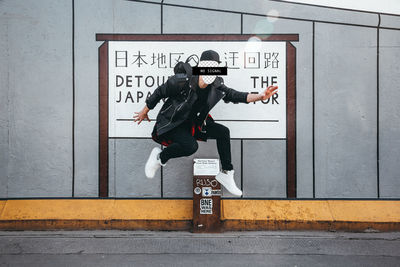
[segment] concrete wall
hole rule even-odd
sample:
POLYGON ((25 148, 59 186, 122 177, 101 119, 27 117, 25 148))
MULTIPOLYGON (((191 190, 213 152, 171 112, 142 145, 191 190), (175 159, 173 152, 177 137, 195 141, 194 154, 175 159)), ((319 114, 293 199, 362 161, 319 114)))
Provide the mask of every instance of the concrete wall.
POLYGON ((38 2, 32 1, 1 1, 0 6, 1 72, 1 141, 1 161, 0 188, 1 197, 37 197, 58 196, 62 197, 71 196, 72 188, 72 35, 72 8, 71 1, 55 1, 46 0, 38 2))
MULTIPOLYGON (((399 166, 400 158, 400 106, 398 102, 400 98, 399 83, 400 85, 400 50, 399 46, 400 42, 400 30, 379 30, 379 42, 380 46, 379 61, 379 145, 380 143, 379 156, 380 191, 382 197, 400 197, 400 170, 399 166)), ((400 27, 399 21, 397 21, 397 27, 400 27)))
POLYGON ((95 41, 95 33, 160 33, 160 6, 126 1, 117 1, 103 0, 99 1, 87 0, 82 1, 75 1, 75 73, 76 93, 75 104, 76 108, 75 133, 75 169, 75 182, 74 187, 76 196, 84 197, 89 196, 98 196, 98 93, 98 48, 100 43, 95 41))
MULTIPOLYGON (((98 197, 98 48, 102 43, 94 41, 96 33, 146 33, 150 34, 189 33, 253 34, 276 33, 298 33, 301 41, 293 43, 297 49, 297 97, 296 101, 297 141, 297 197, 302 198, 400 198, 399 170, 400 150, 400 111, 397 102, 399 77, 400 43, 400 17, 277 2, 256 0, 243 2, 238 0, 210 1, 165 0, 162 8, 159 1, 140 2, 119 0, 10 1, 4 0, 0 2, 0 138, 0 198, 41 197, 98 197), (265 14, 280 15, 280 19, 272 20, 265 14)), ((109 143, 109 187, 111 197, 147 197, 188 198, 192 197, 191 164, 193 157, 218 157, 215 141, 199 142, 199 150, 191 157, 171 160, 153 180, 147 180, 144 175, 144 164, 149 152, 156 144, 150 139, 111 139, 109 143)), ((259 198, 286 197, 286 143, 278 140, 232 140, 233 163, 238 185, 243 186, 244 197, 259 198)), ((225 191, 223 197, 232 197, 225 191)))
POLYGON ((376 42, 377 30, 373 28, 363 28, 354 26, 317 24, 315 28, 316 43, 315 50, 315 111, 315 151, 316 193, 316 197, 377 197, 377 109, 376 86, 377 82, 376 67, 376 42))

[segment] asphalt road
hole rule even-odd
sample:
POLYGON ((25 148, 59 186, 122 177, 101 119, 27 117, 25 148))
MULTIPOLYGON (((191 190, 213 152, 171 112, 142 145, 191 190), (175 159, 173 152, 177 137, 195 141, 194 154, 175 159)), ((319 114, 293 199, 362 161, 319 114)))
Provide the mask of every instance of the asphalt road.
POLYGON ((400 266, 400 232, 374 233, 326 232, 316 231, 265 231, 229 232, 218 234, 196 234, 185 232, 164 231, 160 232, 150 231, 123 231, 109 230, 107 231, 0 231, 0 266, 132 266, 252 266, 400 266))

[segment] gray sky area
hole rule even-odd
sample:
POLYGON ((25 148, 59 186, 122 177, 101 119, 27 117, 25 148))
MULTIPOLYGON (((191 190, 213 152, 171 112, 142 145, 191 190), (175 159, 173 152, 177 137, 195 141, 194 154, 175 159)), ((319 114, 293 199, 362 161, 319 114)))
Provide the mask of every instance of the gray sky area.
POLYGON ((355 9, 360 10, 377 12, 395 14, 400 14, 400 0, 286 0, 284 1, 291 2, 305 3, 309 4, 327 6, 337 7, 351 9, 355 9))

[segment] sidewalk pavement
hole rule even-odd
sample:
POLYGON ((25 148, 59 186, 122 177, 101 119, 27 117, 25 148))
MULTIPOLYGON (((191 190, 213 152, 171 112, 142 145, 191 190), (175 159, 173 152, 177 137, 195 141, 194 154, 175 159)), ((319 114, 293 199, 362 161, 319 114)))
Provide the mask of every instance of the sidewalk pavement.
POLYGON ((256 231, 228 232, 217 234, 197 234, 179 231, 139 231, 97 230, 95 231, 0 231, 0 266, 133 266, 400 266, 400 232, 374 232, 364 233, 313 231, 256 231))

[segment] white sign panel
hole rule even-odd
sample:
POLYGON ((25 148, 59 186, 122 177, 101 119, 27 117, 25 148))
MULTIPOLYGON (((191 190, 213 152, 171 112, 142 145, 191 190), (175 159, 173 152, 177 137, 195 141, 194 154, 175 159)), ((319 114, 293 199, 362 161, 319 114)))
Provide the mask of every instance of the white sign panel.
POLYGON ((213 205, 212 198, 201 198, 200 201, 200 214, 212 214, 212 209, 213 205))
MULTIPOLYGON (((251 103, 226 103, 222 100, 210 111, 210 115, 218 122, 228 127, 232 138, 286 138, 286 42, 271 42, 259 41, 255 42, 241 41, 109 41, 109 137, 150 137, 155 121, 143 121, 139 125, 133 121, 133 115, 144 107, 146 98, 160 85, 173 75, 173 68, 178 61, 184 61, 191 55, 195 54, 199 58, 203 51, 211 49, 219 53, 222 67, 228 67, 228 75, 222 77, 225 85, 236 90, 246 92, 263 92, 270 84, 279 86, 278 94, 265 101, 259 101, 251 103)), ((163 103, 162 99, 155 108, 149 112, 149 118, 155 119, 163 103)))
POLYGON ((194 162, 193 174, 196 176, 197 175, 205 175, 210 176, 217 175, 219 172, 219 159, 196 159, 195 157, 194 162))

